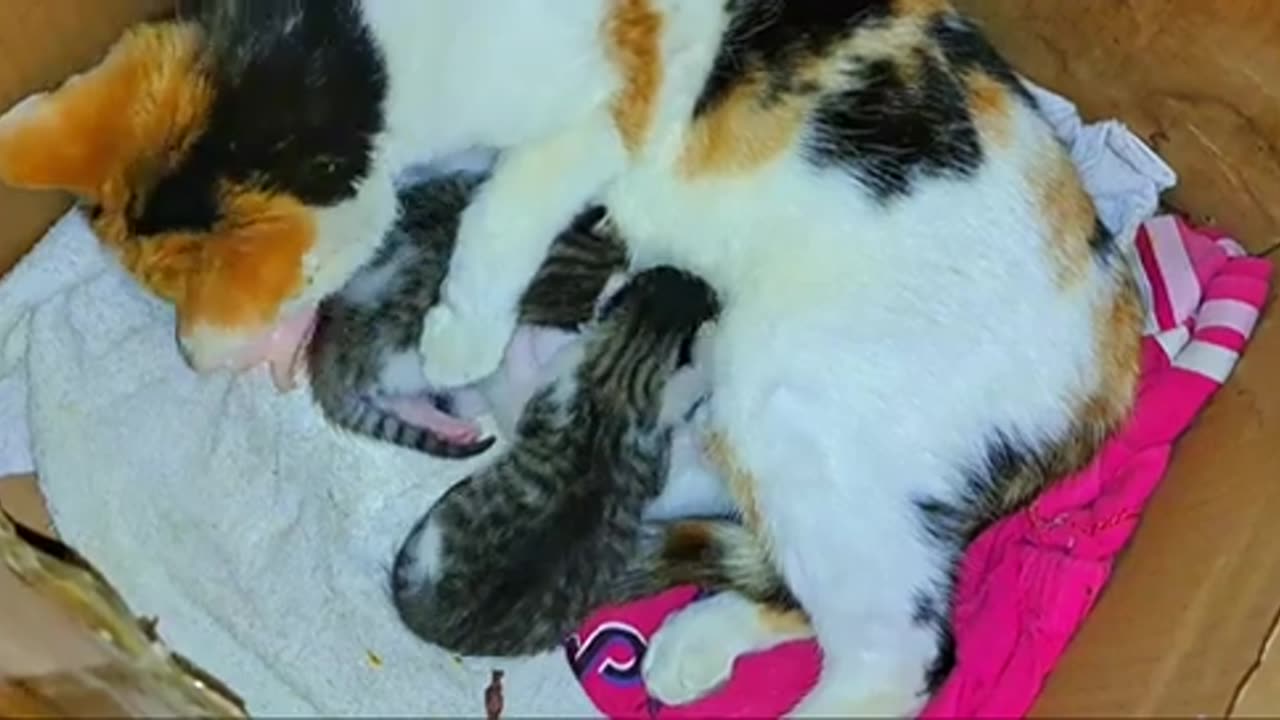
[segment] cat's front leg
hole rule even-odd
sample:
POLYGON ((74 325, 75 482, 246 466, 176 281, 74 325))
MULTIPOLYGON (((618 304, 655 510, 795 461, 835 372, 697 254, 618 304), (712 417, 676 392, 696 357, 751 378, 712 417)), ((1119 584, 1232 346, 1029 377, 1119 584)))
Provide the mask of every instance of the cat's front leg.
POLYGON ((425 377, 436 387, 455 387, 472 383, 496 370, 516 326, 519 299, 541 265, 554 238, 624 165, 627 157, 608 113, 600 112, 547 139, 503 152, 493 173, 462 216, 455 248, 439 302, 425 316, 419 343, 425 377))

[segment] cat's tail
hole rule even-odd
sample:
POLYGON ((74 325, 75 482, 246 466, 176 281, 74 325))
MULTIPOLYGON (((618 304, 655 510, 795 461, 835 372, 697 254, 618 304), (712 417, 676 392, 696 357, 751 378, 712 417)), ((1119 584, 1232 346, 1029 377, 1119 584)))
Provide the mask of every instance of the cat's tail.
POLYGON ((641 548, 614 587, 615 592, 608 604, 617 604, 643 598, 680 585, 695 585, 707 591, 734 591, 754 601, 781 609, 798 609, 799 605, 776 566, 767 545, 747 527, 732 519, 687 519, 675 521, 647 523, 642 534, 641 548))

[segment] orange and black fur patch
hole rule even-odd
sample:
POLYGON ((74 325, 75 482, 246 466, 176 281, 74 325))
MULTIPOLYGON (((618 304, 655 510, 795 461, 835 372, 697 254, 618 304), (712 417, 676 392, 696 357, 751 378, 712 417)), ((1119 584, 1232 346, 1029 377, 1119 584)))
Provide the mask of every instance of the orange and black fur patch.
POLYGON ((872 195, 884 203, 909 192, 916 179, 931 176, 969 176, 982 165, 985 143, 1006 143, 1015 105, 1033 103, 1030 95, 974 26, 956 14, 945 0, 879 0, 850 3, 804 0, 782 3, 765 0, 729 0, 729 28, 696 104, 681 162, 682 172, 692 179, 753 171, 797 148, 811 165, 842 169, 861 182, 872 195))
POLYGON ((63 189, 77 194, 96 232, 144 287, 176 305, 181 326, 206 325, 228 331, 256 330, 275 321, 282 304, 305 287, 304 258, 315 241, 314 210, 349 199, 368 170, 374 137, 383 127, 382 106, 386 90, 385 68, 360 20, 355 0, 305 4, 300 0, 188 3, 174 20, 141 24, 127 31, 99 65, 7 115, 0 125, 0 179, 19 187, 63 189))

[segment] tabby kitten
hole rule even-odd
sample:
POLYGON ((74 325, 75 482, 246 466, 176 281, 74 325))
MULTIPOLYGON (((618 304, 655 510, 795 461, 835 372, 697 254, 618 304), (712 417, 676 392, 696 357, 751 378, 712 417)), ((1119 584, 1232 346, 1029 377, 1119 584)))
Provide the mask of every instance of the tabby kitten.
MULTIPOLYGON (((695 272, 715 289, 724 306, 708 348, 712 387, 706 443, 745 520, 808 613, 823 653, 823 674, 793 715, 913 715, 951 667, 950 608, 955 563, 976 530, 1091 458, 1100 440, 1129 413, 1134 394, 1142 313, 1136 285, 1060 143, 1004 60, 947 0, 470 0, 466 2, 209 0, 202 13, 134 29, 96 67, 51 93, 30 97, 0 118, 0 178, 19 186, 69 188, 86 200, 97 231, 140 282, 177 305, 180 342, 196 368, 218 367, 283 317, 340 287, 396 220, 394 177, 405 166, 480 145, 503 151, 494 173, 463 216, 440 301, 426 316, 420 342, 427 378, 436 388, 461 385, 494 371, 519 320, 519 301, 557 232, 590 200, 608 206, 636 270, 664 263, 695 272)), ((659 631, 645 660, 648 691, 670 705, 714 690, 739 654, 767 647, 799 628, 737 593, 723 593, 679 612, 659 631)))
POLYGON ((667 267, 657 267, 637 274, 603 303, 597 321, 557 357, 551 379, 534 394, 521 415, 512 449, 492 465, 449 489, 414 527, 395 559, 393 581, 395 603, 404 622, 423 639, 459 653, 483 655, 526 655, 554 648, 599 605, 650 591, 663 575, 653 571, 651 555, 665 547, 643 529, 643 510, 662 493, 673 432, 687 420, 706 393, 702 371, 693 360, 695 335, 716 313, 717 302, 709 287, 695 276, 667 267))
MULTIPOLYGON (((484 177, 481 173, 453 173, 410 184, 400 191, 401 216, 376 255, 337 292, 320 303, 307 358, 312 394, 330 422, 351 431, 440 457, 461 458, 480 454, 493 445, 494 437, 481 437, 474 419, 455 415, 483 410, 484 398, 470 398, 483 387, 434 393, 421 373, 417 347, 423 313, 436 302, 452 249, 460 215, 484 177)), ((625 267, 625 247, 605 226, 602 209, 587 210, 557 237, 546 261, 524 295, 521 312, 523 324, 574 333, 587 320, 609 277, 625 267)))

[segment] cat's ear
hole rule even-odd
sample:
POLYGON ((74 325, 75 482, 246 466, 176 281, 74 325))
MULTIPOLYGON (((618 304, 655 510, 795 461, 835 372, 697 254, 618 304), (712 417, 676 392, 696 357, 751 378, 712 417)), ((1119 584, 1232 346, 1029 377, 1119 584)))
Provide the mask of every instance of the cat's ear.
POLYGON ((18 188, 67 190, 88 198, 97 198, 108 183, 123 180, 127 172, 148 161, 163 162, 166 154, 180 149, 185 137, 203 122, 212 96, 198 69, 199 33, 193 25, 169 22, 138 25, 126 32, 98 65, 69 79, 53 90, 28 96, 0 116, 0 180, 18 188))

